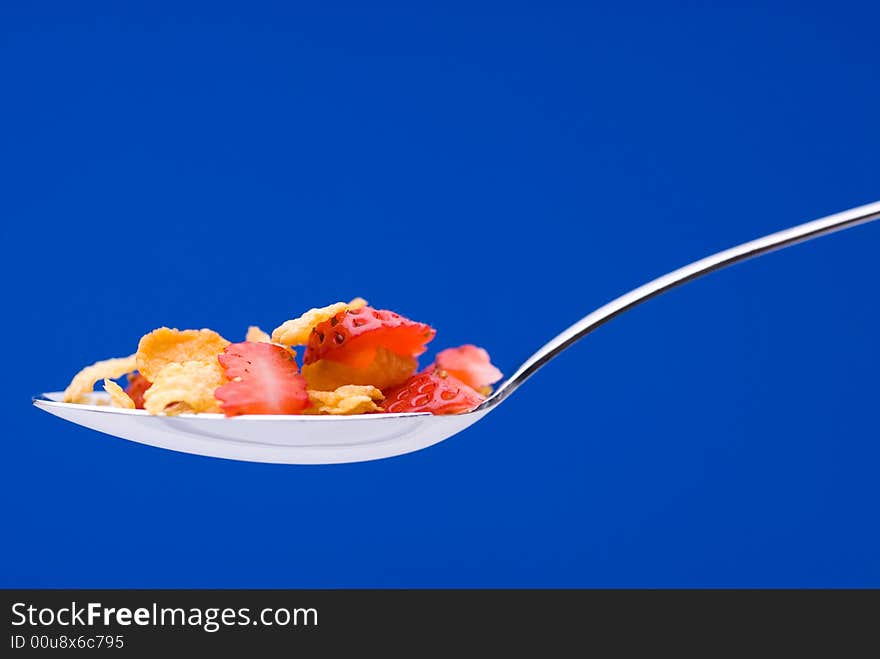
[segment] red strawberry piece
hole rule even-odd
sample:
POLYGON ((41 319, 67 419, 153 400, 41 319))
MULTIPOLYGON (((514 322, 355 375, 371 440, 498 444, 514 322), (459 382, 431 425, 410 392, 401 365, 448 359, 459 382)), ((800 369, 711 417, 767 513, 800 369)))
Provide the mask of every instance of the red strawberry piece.
POLYGON ((435 336, 435 330, 426 324, 415 322, 390 311, 373 309, 367 306, 359 309, 348 309, 317 325, 310 334, 304 358, 304 364, 309 365, 321 359, 327 359, 343 363, 356 368, 366 368, 373 362, 378 347, 383 347, 402 356, 416 357, 426 351, 425 345, 435 336))
POLYGON ((299 373, 295 359, 286 349, 269 343, 253 342, 229 344, 217 358, 230 381, 215 390, 215 397, 221 401, 221 407, 227 417, 245 414, 295 414, 306 408, 309 404, 305 380, 299 373))
POLYGON ((133 401, 135 405, 136 409, 144 409, 144 393, 152 384, 146 377, 139 373, 128 375, 128 382, 125 388, 126 392, 133 401))
POLYGON ((499 381, 503 376, 502 372, 492 364, 486 350, 473 345, 468 344, 444 350, 437 354, 434 365, 450 374, 469 386, 478 390, 499 381))
POLYGON ((453 414, 472 410, 485 400, 483 396, 453 376, 438 368, 413 375, 401 385, 385 392, 386 399, 381 403, 386 412, 398 413, 407 412, 429 412, 433 414, 453 414))

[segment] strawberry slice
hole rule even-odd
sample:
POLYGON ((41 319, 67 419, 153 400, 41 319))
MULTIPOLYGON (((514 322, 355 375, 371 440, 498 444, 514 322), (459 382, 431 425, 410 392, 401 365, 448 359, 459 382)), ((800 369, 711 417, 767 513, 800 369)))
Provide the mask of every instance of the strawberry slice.
POLYGON ((287 350, 274 344, 257 342, 243 342, 230 345, 217 357, 229 382, 217 388, 214 395, 219 400, 226 417, 244 414, 296 414, 309 405, 305 379, 300 375, 294 358, 287 350))
POLYGON ((479 390, 495 383, 503 377, 502 372, 492 364, 486 350, 473 345, 467 344, 459 347, 446 349, 437 354, 434 365, 450 374, 474 389, 479 390))
POLYGON ((433 368, 427 371, 414 375, 401 385, 385 392, 385 399, 382 404, 386 412, 398 413, 407 412, 429 412, 436 415, 453 414, 471 411, 486 399, 483 396, 450 374, 439 368, 433 368))
POLYGON ((435 330, 426 324, 415 322, 390 311, 365 307, 341 311, 328 320, 317 325, 310 334, 304 358, 304 365, 310 365, 323 358, 346 364, 354 368, 366 368, 375 360, 377 348, 382 347, 402 356, 416 357, 426 351, 425 345, 435 336, 435 330))
POLYGON ((125 388, 126 392, 135 404, 135 409, 144 409, 144 393, 152 384, 146 377, 139 373, 128 374, 128 382, 125 388))

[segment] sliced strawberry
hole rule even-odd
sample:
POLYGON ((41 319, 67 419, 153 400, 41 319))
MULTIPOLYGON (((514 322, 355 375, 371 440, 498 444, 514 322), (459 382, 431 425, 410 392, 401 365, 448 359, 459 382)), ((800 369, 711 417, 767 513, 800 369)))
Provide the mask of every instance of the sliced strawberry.
POLYGON ((128 375, 128 382, 125 388, 126 392, 135 404, 136 409, 144 409, 144 393, 152 384, 146 377, 139 373, 128 375))
POLYGON ((244 414, 294 414, 306 408, 309 404, 305 379, 300 375, 294 358, 287 350, 274 344, 255 342, 243 342, 228 345, 218 359, 229 382, 217 388, 215 394, 226 416, 234 416, 244 414))
POLYGON ((435 330, 426 324, 415 322, 390 311, 374 309, 366 306, 358 309, 348 309, 317 325, 311 332, 304 357, 304 364, 309 365, 321 359, 328 359, 349 365, 354 368, 367 368, 374 360, 377 348, 383 347, 401 356, 416 357, 426 351, 425 345, 435 336, 435 330))
POLYGON ((469 386, 477 390, 495 383, 503 377, 502 372, 492 364, 486 350, 473 345, 468 344, 444 350, 437 354, 434 365, 450 374, 469 386))
POLYGON ((472 410, 485 400, 483 396, 453 376, 438 368, 433 368, 428 371, 414 375, 398 387, 384 392, 386 397, 382 404, 386 412, 399 413, 404 412, 429 412, 433 414, 453 414, 472 410))

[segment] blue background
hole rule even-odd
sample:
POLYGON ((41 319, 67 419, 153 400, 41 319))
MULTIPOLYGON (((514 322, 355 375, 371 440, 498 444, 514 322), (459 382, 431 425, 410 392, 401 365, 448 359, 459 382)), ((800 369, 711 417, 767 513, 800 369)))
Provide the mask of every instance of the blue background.
POLYGON ((876 45, 877 3, 615 3, 614 8, 540 4, 211 4, 21 3, 2 6, 2 141, 3 349, 0 585, 36 587, 637 586, 880 586, 877 295, 880 224, 862 227, 733 268, 681 288, 614 321, 552 363, 478 426, 430 450, 371 463, 318 467, 248 464, 174 453, 119 440, 71 425, 32 408, 30 394, 61 388, 84 363, 132 352, 140 335, 157 326, 211 327, 235 339, 253 322, 268 329, 309 307, 357 295, 438 327, 436 349, 471 341, 486 347, 507 374, 547 339, 598 305, 654 276, 732 244, 880 197, 880 72, 876 45))

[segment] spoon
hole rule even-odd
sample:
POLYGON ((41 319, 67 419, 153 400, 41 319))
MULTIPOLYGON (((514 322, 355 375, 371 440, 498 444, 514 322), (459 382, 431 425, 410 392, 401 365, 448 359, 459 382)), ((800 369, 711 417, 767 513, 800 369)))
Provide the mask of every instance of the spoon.
POLYGON ((531 356, 476 409, 468 413, 440 416, 425 414, 379 414, 344 416, 280 415, 250 415, 228 418, 218 414, 184 414, 177 416, 152 416, 144 411, 108 407, 106 394, 94 393, 90 404, 62 403, 62 392, 51 392, 34 397, 33 402, 39 408, 67 420, 111 435, 162 448, 201 455, 248 461, 294 464, 324 464, 365 461, 409 453, 437 443, 467 428, 493 410, 545 364, 576 342, 610 320, 646 301, 680 285, 739 262, 837 231, 880 219, 879 201, 815 220, 756 239, 706 257, 653 280, 613 300, 584 317, 554 338, 531 356))

